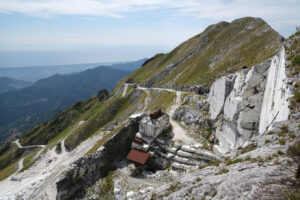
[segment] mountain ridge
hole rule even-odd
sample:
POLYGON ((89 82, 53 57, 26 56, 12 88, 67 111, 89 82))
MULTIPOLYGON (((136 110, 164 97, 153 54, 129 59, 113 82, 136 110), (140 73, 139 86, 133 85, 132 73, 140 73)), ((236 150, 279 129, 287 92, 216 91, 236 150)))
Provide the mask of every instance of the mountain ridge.
POLYGON ((123 64, 116 64, 114 68, 110 67, 97 67, 93 69, 89 69, 82 72, 65 75, 61 75, 57 74, 44 79, 39 80, 31 86, 18 90, 0 94, 0 107, 2 114, 0 117, 0 134, 2 138, 2 141, 10 135, 10 131, 13 134, 26 131, 38 123, 44 122, 51 117, 57 112, 65 107, 78 101, 82 101, 96 94, 100 89, 105 88, 110 92, 120 79, 130 74, 130 71, 127 71, 119 69, 124 67, 134 69, 141 65, 145 59, 140 60, 123 64))
POLYGON ((10 91, 19 89, 32 85, 32 83, 27 81, 24 81, 7 77, 3 76, 5 77, 0 77, 0 94, 3 93, 10 91))

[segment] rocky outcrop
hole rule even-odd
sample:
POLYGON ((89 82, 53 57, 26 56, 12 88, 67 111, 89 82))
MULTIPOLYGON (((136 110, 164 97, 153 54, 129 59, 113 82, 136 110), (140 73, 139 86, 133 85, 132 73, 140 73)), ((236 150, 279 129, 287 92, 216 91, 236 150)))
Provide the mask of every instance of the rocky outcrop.
POLYGON ((200 119, 200 115, 199 111, 195 110, 188 106, 181 106, 180 108, 175 110, 172 116, 172 118, 178 121, 181 121, 188 125, 199 124, 200 124, 201 120, 200 119))
POLYGON ((197 126, 203 128, 209 129, 213 129, 213 121, 208 117, 207 112, 209 108, 209 104, 206 97, 205 96, 193 95, 189 95, 185 97, 185 98, 182 106, 181 106, 175 110, 172 116, 172 118, 178 121, 184 122, 187 125, 195 127, 197 126))
POLYGON ((138 130, 138 119, 131 121, 125 126, 112 136, 109 140, 94 153, 90 155, 81 158, 71 164, 71 168, 66 172, 64 174, 56 184, 57 186, 57 199, 61 200, 72 199, 84 196, 85 192, 85 188, 90 186, 94 184, 99 178, 104 177, 108 174, 109 171, 115 168, 114 163, 117 159, 121 159, 125 157, 129 151, 130 147, 135 135, 138 130))
POLYGON ((219 140, 219 144, 214 146, 214 151, 221 155, 230 151, 231 150, 244 145, 251 139, 252 135, 258 132, 259 124, 259 119, 265 88, 267 71, 271 64, 271 59, 264 62, 249 69, 245 69, 239 72, 220 78, 212 85, 208 100, 210 105, 209 112, 212 119, 216 121, 216 136, 219 140))

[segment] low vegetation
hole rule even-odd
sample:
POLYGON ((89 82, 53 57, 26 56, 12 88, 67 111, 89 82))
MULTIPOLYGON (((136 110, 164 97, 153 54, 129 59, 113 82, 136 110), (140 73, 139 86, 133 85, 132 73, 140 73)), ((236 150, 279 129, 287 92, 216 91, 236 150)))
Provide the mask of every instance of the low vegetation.
POLYGON ((98 183, 99 191, 99 199, 104 200, 113 200, 114 198, 114 185, 113 178, 114 174, 111 170, 108 175, 98 183))
POLYGON ((195 36, 182 44, 169 53, 154 58, 127 78, 132 80, 137 83, 149 83, 157 86, 168 85, 177 85, 177 86, 198 84, 207 85, 211 85, 214 80, 220 76, 240 70, 242 66, 252 66, 259 63, 276 54, 279 46, 280 46, 279 35, 271 29, 258 36, 257 32, 264 31, 266 26, 265 22, 250 18, 245 18, 233 21, 232 23, 223 22, 210 26, 200 34, 195 36), (246 28, 251 23, 255 24, 252 30, 246 28), (223 49, 231 49, 225 55, 223 49), (233 43, 240 44, 236 47, 231 46, 233 43), (246 36, 249 40, 243 40, 246 36), (239 30, 247 30, 242 32, 239 30))
POLYGON ((0 181, 4 180, 5 179, 15 172, 17 165, 17 161, 11 163, 10 164, 1 170, 0 171, 0 181))
POLYGON ((240 162, 243 162, 243 159, 239 158, 236 159, 227 161, 226 164, 226 166, 232 165, 240 162))
POLYGON ((166 190, 164 195, 167 196, 174 192, 178 190, 182 187, 180 183, 179 182, 175 182, 171 184, 167 190, 166 190))
POLYGON ((152 99, 150 104, 148 106, 147 110, 152 111, 156 109, 157 108, 161 108, 163 112, 166 112, 166 109, 170 108, 172 104, 175 104, 176 98, 176 94, 173 92, 169 92, 165 91, 161 92, 153 91, 153 89, 150 93, 151 99, 152 99))
POLYGON ((4 169, 8 166, 9 166, 13 163, 20 159, 25 151, 25 149, 23 148, 18 148, 17 145, 11 142, 2 146, 0 150, 0 170, 4 169))
POLYGON ((126 104, 128 104, 128 99, 124 98, 116 98, 105 104, 103 106, 101 110, 86 121, 82 126, 75 130, 66 138, 65 142, 65 146, 68 150, 72 150, 73 149, 80 144, 80 143, 88 138, 105 125, 113 119, 117 114, 119 112, 123 109, 125 109, 126 104))
POLYGON ((241 154, 244 154, 248 152, 252 151, 257 148, 257 144, 252 143, 250 144, 244 148, 241 149, 241 154))
POLYGON ((224 168, 220 169, 216 174, 215 172, 215 175, 219 175, 224 174, 229 172, 230 171, 226 168, 224 168))
POLYGON ((35 150, 26 157, 23 161, 23 168, 19 171, 22 172, 26 170, 32 166, 39 158, 40 157, 36 157, 37 153, 39 152, 41 148, 38 148, 35 150))
MULTIPOLYGON (((131 88, 126 96, 122 97, 119 95, 109 99, 99 106, 95 112, 85 119, 85 123, 76 129, 72 131, 72 133, 66 138, 65 142, 65 146, 68 150, 72 150, 77 147, 80 143, 84 141, 94 134, 98 132, 103 128, 105 129, 111 122, 117 122, 117 123, 122 121, 127 120, 130 115, 138 111, 138 108, 142 110, 142 107, 139 107, 143 100, 144 100, 145 96, 141 91, 135 90, 131 88)), ((106 137, 109 138, 109 136, 106 137)))
POLYGON ((206 165, 199 166, 199 169, 202 169, 209 166, 214 166, 218 167, 221 162, 220 160, 211 160, 213 161, 209 161, 206 165))
POLYGON ((125 124, 120 126, 119 127, 112 131, 107 133, 98 141, 97 142, 85 155, 88 155, 94 153, 99 147, 103 146, 108 139, 116 133, 122 128, 123 128, 125 124))
POLYGON ((56 148, 55 151, 58 155, 59 154, 62 152, 61 142, 60 142, 56 144, 56 148))

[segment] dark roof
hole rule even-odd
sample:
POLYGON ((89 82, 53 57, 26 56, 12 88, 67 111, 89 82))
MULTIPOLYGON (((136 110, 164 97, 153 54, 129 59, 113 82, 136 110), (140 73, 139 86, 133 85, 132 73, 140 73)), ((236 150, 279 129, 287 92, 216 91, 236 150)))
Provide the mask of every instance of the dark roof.
POLYGON ((131 149, 131 151, 129 153, 126 158, 129 160, 136 162, 143 165, 145 164, 150 155, 150 154, 151 153, 147 152, 140 151, 136 149, 131 149))

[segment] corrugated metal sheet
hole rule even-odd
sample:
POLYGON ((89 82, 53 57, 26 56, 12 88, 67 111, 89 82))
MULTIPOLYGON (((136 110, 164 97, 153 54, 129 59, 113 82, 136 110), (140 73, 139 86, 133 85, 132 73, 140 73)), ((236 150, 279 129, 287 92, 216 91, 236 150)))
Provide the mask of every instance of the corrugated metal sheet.
POLYGON ((150 154, 151 153, 147 152, 140 151, 136 149, 131 149, 131 151, 129 153, 126 158, 129 160, 136 162, 143 165, 145 164, 150 155, 150 154))

